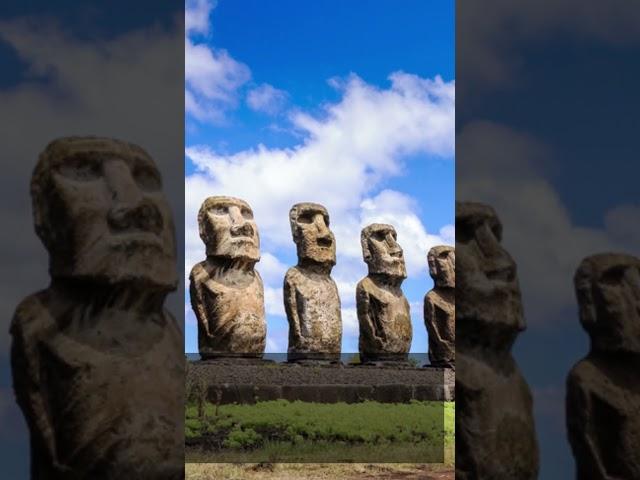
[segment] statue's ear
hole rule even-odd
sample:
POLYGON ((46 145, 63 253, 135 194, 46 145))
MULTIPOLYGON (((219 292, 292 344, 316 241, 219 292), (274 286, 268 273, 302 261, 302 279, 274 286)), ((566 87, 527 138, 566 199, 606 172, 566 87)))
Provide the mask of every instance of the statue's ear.
POLYGON ((371 258, 371 251, 370 253, 368 238, 362 235, 361 239, 361 243, 363 256, 363 259, 367 264, 371 258))
POLYGON ((205 246, 208 242, 208 238, 209 236, 207 232, 207 228, 205 220, 205 216, 201 214, 198 219, 198 228, 200 237, 205 244, 205 246))
POLYGON ((597 315, 594 302, 592 283, 590 276, 583 274, 577 274, 575 280, 575 287, 577 300, 579 308, 579 313, 580 321, 584 328, 588 331, 597 323, 597 315))

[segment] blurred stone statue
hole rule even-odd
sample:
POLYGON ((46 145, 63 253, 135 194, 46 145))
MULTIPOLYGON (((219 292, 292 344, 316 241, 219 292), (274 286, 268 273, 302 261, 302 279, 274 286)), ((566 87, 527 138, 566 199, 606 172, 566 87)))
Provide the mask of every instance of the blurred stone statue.
POLYGON ((401 284, 407 276, 402 249, 397 242, 397 235, 393 226, 384 224, 371 224, 361 231, 361 243, 364 261, 368 264, 368 275, 359 282, 356 289, 357 312, 360 329, 359 346, 360 358, 363 363, 393 361, 407 361, 412 338, 412 329, 409 304, 401 289, 401 284))
POLYGON ((467 480, 518 480, 537 479, 539 458, 532 408, 532 397, 528 386, 511 354, 511 349, 517 337, 525 326, 515 262, 501 244, 502 226, 493 208, 484 204, 465 202, 456 204, 456 251, 457 257, 456 310, 456 479, 467 480))
POLYGON ((24 299, 17 308, 12 323, 11 362, 16 399, 25 416, 30 432, 32 479, 183 478, 183 399, 184 379, 183 336, 177 322, 163 306, 167 294, 177 288, 175 232, 171 212, 162 190, 160 174, 151 157, 138 146, 112 139, 89 137, 70 137, 52 141, 41 155, 32 177, 31 190, 36 231, 49 253, 51 282, 49 287, 24 299))
POLYGON ((631 479, 640 478, 640 366, 640 259, 629 255, 611 254, 592 255, 583 260, 576 272, 574 280, 579 307, 580 321, 592 341, 589 354, 574 366, 567 379, 566 415, 568 435, 577 466, 577 480, 631 479))
POLYGON ((249 357, 262 357, 266 343, 266 326, 263 281, 254 266, 260 260, 258 231, 251 208, 244 200, 222 196, 214 196, 206 199, 201 206, 198 216, 200 236, 206 246, 207 259, 193 266, 190 276, 190 294, 192 307, 198 320, 198 340, 199 352, 202 358, 249 357))
POLYGON ((284 305, 289 324, 288 361, 340 361, 342 333, 341 305, 337 287, 330 275, 332 269, 336 262, 336 251, 335 238, 329 227, 329 214, 324 206, 313 203, 298 203, 291 208, 289 215, 293 238, 297 248, 298 264, 287 271, 284 280, 284 305))
POLYGON ((429 358, 431 366, 438 367, 454 367, 455 361, 455 248, 448 246, 436 246, 429 250, 428 257, 429 273, 434 282, 434 288, 426 294, 424 301, 424 317, 429 339, 429 358))

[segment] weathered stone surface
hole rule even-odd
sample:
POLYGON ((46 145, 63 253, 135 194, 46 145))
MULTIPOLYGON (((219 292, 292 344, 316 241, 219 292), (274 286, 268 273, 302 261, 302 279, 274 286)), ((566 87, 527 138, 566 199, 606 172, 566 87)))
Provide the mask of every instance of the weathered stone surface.
POLYGON ((456 252, 457 256, 456 303, 456 478, 468 480, 537 479, 539 458, 533 418, 531 393, 510 351, 517 336, 525 327, 515 262, 501 244, 502 226, 494 210, 489 206, 477 203, 456 203, 456 252))
POLYGON ((409 304, 401 289, 401 285, 406 276, 406 271, 402 249, 397 242, 397 235, 392 225, 373 224, 364 228, 361 233, 361 240, 364 261, 368 264, 369 275, 358 283, 356 290, 357 313, 360 327, 359 348, 361 361, 365 363, 379 361, 407 361, 412 338, 412 329, 409 304))
POLYGON ((434 282, 434 288, 426 294, 424 301, 424 318, 429 340, 429 357, 431 366, 453 367, 455 363, 455 248, 448 246, 436 246, 429 250, 428 257, 429 272, 434 282))
POLYGON ((195 402, 202 398, 214 403, 251 403, 258 401, 282 399, 315 401, 325 403, 343 402, 355 403, 367 400, 386 402, 417 400, 430 401, 454 400, 454 375, 452 369, 410 367, 397 365, 384 367, 358 366, 301 365, 297 363, 248 364, 196 361, 190 364, 186 385, 190 401, 195 402), (203 398, 201 392, 206 392, 203 398))
POLYGON ((207 259, 193 266, 190 277, 190 289, 191 303, 198 322, 198 345, 200 355, 204 358, 227 357, 262 357, 266 343, 266 323, 264 305, 264 289, 262 279, 254 267, 260 258, 258 230, 250 207, 245 201, 232 197, 216 196, 207 198, 201 206, 198 216, 200 235, 206 246, 207 259))
POLYGON ((330 273, 336 261, 336 251, 335 238, 329 227, 329 214, 323 206, 312 203, 300 203, 293 206, 290 212, 290 222, 294 241, 297 248, 298 264, 287 271, 284 281, 284 304, 289 326, 288 361, 323 360, 338 361, 340 357, 342 334, 341 306, 337 287, 330 273))
POLYGON ((581 324, 590 336, 591 346, 589 354, 574 366, 567 379, 566 415, 568 435, 576 462, 578 479, 640 478, 640 362, 640 258, 621 254, 600 254, 585 258, 577 270, 574 280, 579 306, 581 324))
POLYGON ((139 147, 122 141, 92 137, 69 137, 51 142, 40 156, 31 186, 36 231, 50 254, 50 287, 28 297, 17 308, 11 326, 11 362, 16 399, 26 418, 31 438, 31 479, 88 478, 144 478, 183 479, 183 403, 184 375, 183 338, 178 324, 163 306, 166 295, 177 287, 175 234, 171 213, 161 189, 160 174, 150 156, 139 147))

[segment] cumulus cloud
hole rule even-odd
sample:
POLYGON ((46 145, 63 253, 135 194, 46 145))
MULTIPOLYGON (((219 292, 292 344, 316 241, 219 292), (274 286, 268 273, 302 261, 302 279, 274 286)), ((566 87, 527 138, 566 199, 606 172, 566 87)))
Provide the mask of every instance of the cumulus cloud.
POLYGON ((637 2, 622 0, 611 0, 607 2, 584 2, 580 0, 566 0, 562 2, 551 0, 516 2, 509 0, 493 0, 489 2, 469 2, 457 10, 458 56, 464 60, 458 64, 458 77, 465 79, 464 85, 473 85, 473 90, 477 95, 479 87, 503 87, 516 84, 517 73, 524 61, 517 51, 524 45, 538 44, 558 34, 572 35, 578 38, 590 38, 604 43, 616 45, 637 44, 640 40, 640 7, 637 2), (486 14, 487 8, 491 9, 491 15, 486 14))
POLYGON ((199 37, 208 35, 210 28, 210 15, 216 3, 204 0, 197 0, 187 4, 185 16, 186 21, 185 54, 185 110, 187 114, 200 121, 223 122, 227 110, 236 106, 239 100, 239 90, 251 77, 251 71, 246 65, 232 58, 226 50, 214 48, 199 37))
POLYGON ((285 91, 277 89, 271 85, 267 84, 262 84, 248 92, 246 101, 249 107, 255 111, 266 113, 270 115, 274 115, 282 110, 287 100, 287 94, 285 91))
POLYGON ((553 151, 533 136, 493 122, 479 121, 466 125, 458 137, 459 156, 472 160, 465 162, 465 168, 458 170, 457 195, 462 199, 486 202, 495 208, 504 226, 504 244, 516 260, 522 289, 525 311, 529 323, 539 325, 565 318, 575 323, 576 317, 567 317, 566 310, 575 308, 576 303, 572 280, 576 268, 584 257, 596 253, 610 251, 638 251, 636 242, 640 237, 636 222, 640 207, 628 205, 618 207, 605 214, 605 228, 589 228, 576 224, 542 166, 551 164, 553 151))
POLYGON ((338 261, 333 273, 341 295, 345 327, 345 345, 352 345, 357 331, 355 319, 355 285, 366 273, 360 246, 360 229, 368 223, 383 220, 396 225, 400 242, 404 249, 410 275, 423 274, 426 250, 437 243, 453 243, 453 225, 443 226, 438 233, 427 232, 419 216, 419 205, 411 197, 390 189, 380 190, 381 183, 391 176, 404 174, 404 157, 420 155, 425 162, 435 158, 452 160, 454 155, 455 84, 438 77, 427 79, 398 71, 389 76, 390 86, 385 89, 368 84, 355 75, 331 81, 343 96, 338 102, 322 106, 322 113, 315 115, 297 110, 289 114, 293 128, 300 133, 302 141, 292 148, 269 148, 263 145, 231 154, 221 154, 204 145, 188 146, 186 154, 196 167, 196 172, 186 178, 185 197, 187 266, 204 258, 204 248, 198 237, 196 221, 197 211, 204 198, 212 194, 239 196, 252 204, 262 240, 263 260, 257 267, 264 275, 267 307, 271 314, 282 316, 282 280, 285 269, 282 252, 295 252, 287 219, 290 206, 301 201, 314 201, 327 206, 331 217, 331 227, 336 237, 338 261))

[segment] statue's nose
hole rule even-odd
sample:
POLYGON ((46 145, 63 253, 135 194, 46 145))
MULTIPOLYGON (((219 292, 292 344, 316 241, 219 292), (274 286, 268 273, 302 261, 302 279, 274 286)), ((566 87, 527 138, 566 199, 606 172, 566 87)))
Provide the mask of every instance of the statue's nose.
POLYGON ((118 208, 134 208, 142 202, 142 192, 133 178, 129 167, 123 160, 111 160, 104 163, 104 174, 108 188, 110 190, 113 202, 118 208))
POLYGON ((391 233, 390 233, 386 235, 386 242, 389 248, 389 251, 390 255, 397 257, 401 257, 403 253, 402 249, 395 239, 391 233))

